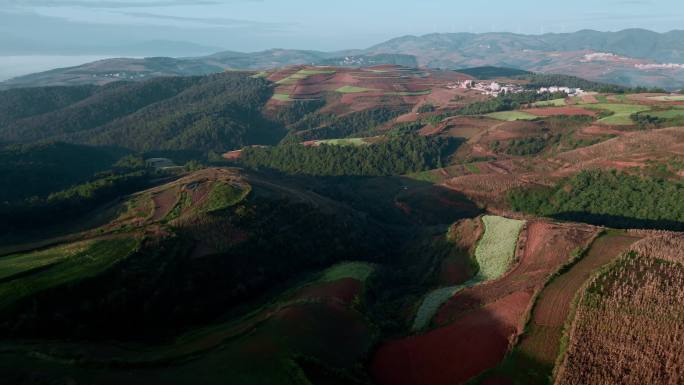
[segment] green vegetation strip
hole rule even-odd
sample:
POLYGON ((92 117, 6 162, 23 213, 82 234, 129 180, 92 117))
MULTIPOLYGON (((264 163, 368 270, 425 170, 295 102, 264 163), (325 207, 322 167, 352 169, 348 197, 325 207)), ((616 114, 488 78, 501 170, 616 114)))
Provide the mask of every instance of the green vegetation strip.
POLYGON ((336 265, 324 271, 323 275, 320 281, 325 282, 329 282, 336 281, 341 279, 350 278, 363 282, 365 282, 375 270, 375 266, 373 264, 364 262, 344 262, 336 265))
POLYGON ((423 90, 421 91, 414 91, 394 92, 390 92, 386 93, 386 95, 395 96, 417 96, 430 95, 432 92, 432 90, 423 90))
POLYGON ((251 186, 245 185, 232 184, 227 182, 215 182, 208 196, 207 202, 203 205, 202 210, 204 212, 212 212, 225 209, 235 205, 245 199, 251 191, 251 186))
POLYGON ((503 111, 499 112, 496 112, 488 114, 485 116, 495 119, 505 121, 530 120, 534 120, 539 118, 538 116, 524 112, 520 111, 503 111))
POLYGON ((0 280, 6 280, 18 274, 24 274, 33 270, 43 268, 60 262, 77 254, 82 252, 92 245, 92 242, 81 242, 77 243, 56 247, 45 250, 35 251, 30 253, 11 255, 0 259, 0 280))
POLYGON ((661 111, 656 111, 648 112, 647 115, 662 119, 676 119, 684 117, 684 109, 673 109, 669 110, 661 111))
POLYGON ((345 138, 341 139, 337 139, 321 140, 315 143, 322 144, 341 146, 353 146, 370 145, 364 138, 345 138))
POLYGON ((464 288, 471 287, 483 282, 498 279, 507 271, 512 263, 519 234, 525 222, 496 216, 486 216, 482 218, 485 228, 485 232, 476 249, 475 254, 476 260, 479 266, 479 272, 473 279, 461 285, 437 289, 429 293, 424 299, 414 319, 413 330, 419 331, 424 329, 442 305, 450 298, 464 288))

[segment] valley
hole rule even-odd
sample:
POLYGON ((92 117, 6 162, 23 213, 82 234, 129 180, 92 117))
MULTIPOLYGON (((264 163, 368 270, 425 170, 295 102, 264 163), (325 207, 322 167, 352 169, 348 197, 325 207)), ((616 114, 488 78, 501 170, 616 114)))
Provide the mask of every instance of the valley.
POLYGON ((626 367, 613 367, 604 357, 617 354, 643 371, 619 383, 677 382, 682 352, 664 346, 682 343, 682 319, 672 298, 679 298, 684 217, 684 103, 679 95, 594 82, 566 75, 547 75, 492 68, 463 71, 384 65, 355 68, 328 65, 294 65, 259 71, 233 71, 189 77, 168 77, 94 85, 10 89, 0 92, 0 175, 4 188, 0 203, 0 383, 15 384, 359 384, 576 384, 604 381, 626 367), (672 363, 665 372, 639 350, 654 340, 659 360, 672 363), (461 84, 514 85, 516 92, 497 93, 461 84), (632 325, 613 332, 605 324, 632 325))

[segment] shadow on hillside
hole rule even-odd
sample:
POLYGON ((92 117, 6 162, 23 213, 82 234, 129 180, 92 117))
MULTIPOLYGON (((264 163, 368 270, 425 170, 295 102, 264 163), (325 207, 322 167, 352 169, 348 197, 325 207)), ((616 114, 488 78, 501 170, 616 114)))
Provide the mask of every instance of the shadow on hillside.
POLYGON ((657 220, 643 219, 604 214, 595 214, 583 212, 566 212, 552 215, 554 219, 566 221, 580 222, 620 229, 654 229, 659 230, 684 231, 684 222, 668 220, 657 220))
POLYGON ((316 177, 296 176, 291 178, 314 192, 332 199, 349 205, 356 210, 364 212, 380 222, 392 225, 427 226, 440 225, 449 225, 460 219, 477 217, 484 211, 462 193, 428 182, 415 180, 404 176, 388 176, 370 177, 358 176, 316 177))

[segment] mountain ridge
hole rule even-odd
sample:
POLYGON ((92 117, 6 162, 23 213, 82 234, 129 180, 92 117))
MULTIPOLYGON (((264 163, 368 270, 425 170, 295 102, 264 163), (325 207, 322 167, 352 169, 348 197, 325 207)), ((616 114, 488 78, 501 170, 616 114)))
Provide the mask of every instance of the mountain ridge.
POLYGON ((435 33, 418 36, 407 35, 388 40, 365 49, 353 49, 330 52, 276 48, 257 52, 222 51, 206 56, 179 58, 110 59, 78 66, 22 76, 0 83, 0 89, 50 85, 102 84, 118 80, 135 80, 158 76, 201 75, 229 70, 261 70, 300 64, 311 65, 328 65, 357 67, 373 65, 392 64, 429 68, 456 69, 483 66, 502 66, 543 73, 561 73, 582 77, 591 80, 630 86, 647 86, 673 89, 684 88, 684 31, 678 30, 662 33, 641 29, 628 29, 615 32, 605 32, 586 30, 570 33, 551 33, 540 35, 526 35, 507 32, 481 33, 435 33))

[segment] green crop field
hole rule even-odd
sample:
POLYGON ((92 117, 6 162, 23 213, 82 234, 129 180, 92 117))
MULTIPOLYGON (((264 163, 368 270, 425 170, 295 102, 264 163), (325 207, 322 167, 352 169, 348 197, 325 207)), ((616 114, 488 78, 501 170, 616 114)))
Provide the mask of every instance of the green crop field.
MULTIPOLYGON (((137 249, 139 242, 136 238, 122 238, 97 241, 88 247, 84 248, 72 255, 65 256, 59 261, 46 265, 39 269, 33 267, 33 274, 30 267, 21 277, 0 283, 0 310, 16 302, 39 292, 66 284, 72 284, 79 281, 96 276, 131 254, 137 249)), ((22 260, 22 255, 13 256, 15 261, 22 260)), ((31 254, 23 255, 24 258, 30 258, 31 254)), ((53 249, 57 253, 61 253, 59 249, 53 249)))
POLYGON ((289 94, 279 94, 277 93, 273 95, 273 99, 280 101, 292 101, 289 94))
POLYGON ((247 186, 235 185, 224 182, 218 182, 213 185, 208 197, 207 202, 202 206, 202 211, 207 212, 211 212, 225 209, 234 205, 242 201, 251 191, 251 188, 248 184, 247 186))
POLYGON ((478 275, 484 280, 490 280, 499 278, 507 271, 513 259, 518 236, 525 221, 516 220, 495 216, 484 216, 483 220, 485 227, 485 232, 476 249, 475 255, 480 268, 478 275))
POLYGON ((441 306, 462 289, 472 286, 478 283, 479 281, 472 280, 462 285, 453 286, 437 289, 432 291, 425 296, 416 314, 412 328, 412 330, 417 331, 425 329, 428 325, 430 321, 438 311, 441 306))
POLYGON ((598 110, 606 110, 613 113, 613 115, 603 118, 597 122, 610 125, 629 125, 634 124, 631 118, 633 114, 650 110, 650 107, 641 105, 631 104, 622 104, 601 103, 597 104, 583 104, 582 107, 598 110))
POLYGON ((347 262, 338 264, 324 271, 321 281, 326 282, 330 282, 346 278, 350 278, 365 282, 375 270, 375 266, 373 264, 362 262, 347 262))
POLYGON ((537 102, 533 104, 535 107, 559 107, 566 106, 566 100, 563 98, 559 99, 556 99, 547 101, 543 101, 537 102))
POLYGON ((374 89, 352 86, 344 86, 337 89, 336 92, 343 93, 362 93, 367 92, 374 91, 374 89))
POLYGON ((481 172, 481 171, 478 166, 474 163, 468 163, 463 166, 468 170, 468 171, 474 174, 480 174, 481 172))
POLYGON ((450 298, 464 288, 471 287, 483 282, 498 279, 507 271, 512 263, 519 234, 525 222, 496 216, 486 216, 482 219, 485 226, 485 233, 479 242, 475 252, 475 256, 479 267, 479 272, 475 277, 464 284, 434 290, 425 296, 416 314, 413 326, 414 332, 424 329, 442 305, 450 298))
POLYGON ((496 112, 488 114, 485 116, 495 119, 505 121, 528 120, 534 120, 539 118, 538 116, 524 112, 520 111, 503 111, 499 112, 496 112))

